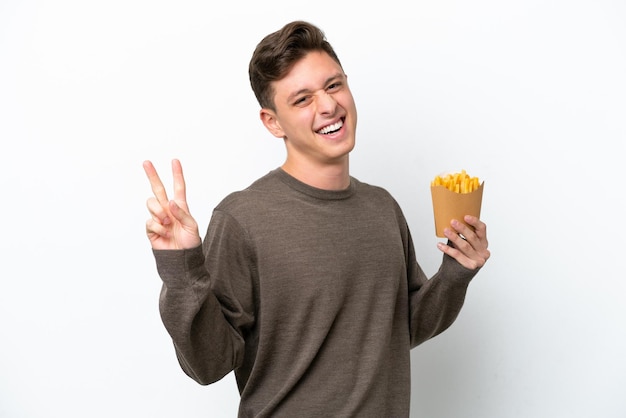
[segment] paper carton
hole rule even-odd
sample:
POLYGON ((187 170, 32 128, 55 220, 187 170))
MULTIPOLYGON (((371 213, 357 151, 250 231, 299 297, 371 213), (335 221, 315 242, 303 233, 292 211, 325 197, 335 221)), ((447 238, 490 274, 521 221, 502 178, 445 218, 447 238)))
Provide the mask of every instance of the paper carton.
POLYGON ((431 192, 436 234, 437 237, 445 237, 444 232, 444 228, 449 227, 452 219, 456 219, 464 223, 464 215, 471 215, 480 217, 482 199, 484 182, 483 181, 477 189, 469 193, 457 193, 450 190, 443 186, 431 186, 431 192))

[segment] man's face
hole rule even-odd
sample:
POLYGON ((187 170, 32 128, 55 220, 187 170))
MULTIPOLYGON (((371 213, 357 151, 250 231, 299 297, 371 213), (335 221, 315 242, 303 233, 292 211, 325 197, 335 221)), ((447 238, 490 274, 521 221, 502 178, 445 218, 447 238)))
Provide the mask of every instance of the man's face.
POLYGON ((261 111, 262 120, 270 132, 276 136, 284 138, 287 149, 287 164, 305 164, 311 167, 347 163, 349 152, 354 148, 357 115, 354 101, 347 83, 347 78, 340 65, 324 52, 312 51, 296 63, 286 77, 273 83, 275 112, 267 109, 261 111))

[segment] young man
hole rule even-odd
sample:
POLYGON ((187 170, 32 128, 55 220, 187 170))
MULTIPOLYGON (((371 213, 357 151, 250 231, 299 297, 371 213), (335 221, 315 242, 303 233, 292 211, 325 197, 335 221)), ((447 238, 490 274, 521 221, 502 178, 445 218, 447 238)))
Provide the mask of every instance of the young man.
POLYGON ((448 244, 438 244, 444 255, 440 270, 429 280, 417 263, 407 222, 396 202, 384 189, 360 182, 349 175, 349 154, 354 147, 357 118, 356 108, 340 61, 320 30, 305 22, 293 22, 263 39, 254 52, 249 69, 252 88, 261 106, 260 118, 271 134, 284 140, 287 153, 285 163, 242 190, 228 196, 215 208, 203 242, 187 205, 184 179, 180 162, 173 160, 174 199, 170 201, 152 163, 143 163, 155 196, 147 200, 151 218, 145 224, 163 286, 160 301, 162 320, 171 337, 182 369, 200 384, 211 384, 234 370, 241 397, 239 417, 405 417, 409 415, 410 386, 410 349, 445 330, 456 318, 462 306, 468 284, 489 257, 485 224, 473 217, 465 218, 472 228, 454 220, 447 232, 448 244))

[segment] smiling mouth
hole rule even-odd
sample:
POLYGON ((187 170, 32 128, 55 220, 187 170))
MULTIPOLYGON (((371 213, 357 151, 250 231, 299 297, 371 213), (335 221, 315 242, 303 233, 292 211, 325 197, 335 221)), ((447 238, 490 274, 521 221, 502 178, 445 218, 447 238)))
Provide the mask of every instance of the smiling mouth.
POLYGON ((316 133, 321 134, 330 134, 335 132, 341 129, 344 123, 343 119, 340 119, 339 121, 333 124, 324 127, 317 131, 316 132, 316 133))

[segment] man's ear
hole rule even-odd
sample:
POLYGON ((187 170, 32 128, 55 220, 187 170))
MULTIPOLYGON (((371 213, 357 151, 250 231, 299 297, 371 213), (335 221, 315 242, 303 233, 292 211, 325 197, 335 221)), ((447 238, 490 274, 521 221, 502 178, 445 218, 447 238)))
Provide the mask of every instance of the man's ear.
POLYGON ((274 136, 278 138, 284 138, 285 135, 277 119, 275 112, 269 109, 264 108, 260 110, 260 118, 267 130, 274 136))

